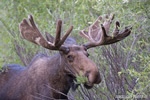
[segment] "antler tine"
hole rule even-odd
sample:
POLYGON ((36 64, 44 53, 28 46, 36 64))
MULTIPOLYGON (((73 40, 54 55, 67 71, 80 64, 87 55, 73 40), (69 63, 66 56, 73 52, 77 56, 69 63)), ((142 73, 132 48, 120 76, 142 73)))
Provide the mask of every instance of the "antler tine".
POLYGON ((103 24, 104 28, 105 26, 106 34, 110 33, 109 32, 110 26, 112 22, 112 21, 114 18, 114 14, 110 15, 111 16, 106 15, 106 19, 104 23, 103 24))
POLYGON ((72 28, 70 28, 62 39, 60 38, 61 36, 60 37, 61 33, 61 29, 62 21, 60 20, 58 20, 56 30, 56 34, 55 38, 46 32, 45 35, 46 33, 46 37, 48 41, 46 41, 42 35, 34 22, 34 20, 32 16, 32 15, 29 16, 29 20, 31 25, 30 26, 26 19, 22 19, 24 20, 20 23, 20 26, 19 24, 21 34, 23 38, 29 41, 42 46, 45 48, 52 50, 62 50, 60 51, 64 50, 68 51, 68 49, 64 46, 62 45, 67 37, 71 32, 73 28, 73 26, 70 27, 72 28))
POLYGON ((80 31, 79 34, 84 37, 90 41, 94 42, 92 41, 94 41, 92 37, 92 36, 97 35, 97 32, 94 31, 99 31, 100 29, 99 25, 99 21, 103 20, 102 19, 102 18, 100 15, 97 19, 92 25, 85 29, 80 31), (92 33, 93 33, 93 34, 92 35, 92 33), (96 33, 96 34, 95 35, 95 33, 96 33))
POLYGON ((59 19, 57 22, 56 31, 55 41, 55 45, 56 45, 60 42, 61 32, 62 22, 63 21, 59 19))
POLYGON ((119 21, 116 21, 115 26, 115 28, 113 32, 112 33, 112 34, 114 38, 117 34, 118 36, 119 31, 118 27, 120 27, 120 25, 119 21))
POLYGON ((69 30, 68 30, 59 43, 59 45, 62 45, 65 41, 66 39, 70 34, 72 32, 73 26, 70 26, 69 30))
POLYGON ((101 25, 102 33, 100 38, 98 42, 90 42, 84 45, 86 48, 87 49, 91 48, 92 47, 96 47, 98 45, 102 45, 103 44, 105 40, 104 41, 105 37, 107 37, 106 31, 102 23, 101 25))
POLYGON ((32 15, 29 15, 28 17, 32 26, 33 27, 37 29, 37 27, 36 26, 32 15))
POLYGON ((50 34, 47 32, 45 32, 45 34, 47 41, 50 41, 48 42, 54 43, 54 37, 50 34))
POLYGON ((107 37, 107 39, 106 39, 104 44, 102 45, 106 45, 115 43, 124 39, 128 36, 130 35, 132 28, 133 27, 129 27, 125 28, 122 32, 119 32, 119 34, 113 37, 111 36, 107 37))
POLYGON ((112 34, 113 34, 112 36, 108 36, 107 33, 109 32, 110 24, 111 24, 113 19, 114 19, 114 15, 112 15, 109 17, 108 18, 108 14, 106 17, 106 21, 102 24, 101 25, 101 29, 99 26, 99 21, 98 19, 100 18, 97 19, 95 23, 90 26, 88 27, 90 27, 88 31, 89 32, 85 32, 85 30, 82 30, 79 32, 81 36, 85 37, 86 38, 92 42, 90 42, 84 45, 88 50, 89 48, 103 45, 107 45, 110 44, 115 43, 122 40, 130 34, 131 32, 132 27, 128 27, 123 30, 124 31, 119 32, 118 26, 119 28, 120 26, 120 24, 117 20, 115 24, 115 28, 112 34))
POLYGON ((66 46, 61 46, 65 42, 66 39, 72 31, 73 28, 73 26, 70 27, 69 30, 66 32, 66 34, 63 36, 63 38, 60 40, 60 42, 57 44, 57 46, 61 46, 61 47, 59 48, 60 51, 62 51, 67 54, 70 51, 69 48, 67 48, 66 46))
POLYGON ((59 19, 57 23, 56 30, 55 44, 55 46, 59 47, 64 43, 66 39, 72 31, 73 27, 72 25, 63 37, 64 38, 60 39, 61 35, 61 34, 62 20, 59 19))
POLYGON ((82 29, 79 33, 81 36, 89 40, 90 40, 89 35, 88 37, 88 32, 87 32, 83 30, 82 29))
POLYGON ((33 19, 32 15, 29 15, 29 20, 31 24, 30 26, 26 19, 22 19, 24 20, 20 23, 20 26, 19 24, 21 34, 23 38, 29 41, 42 46, 46 48, 51 49, 53 48, 53 45, 49 43, 45 40, 36 26, 33 19))

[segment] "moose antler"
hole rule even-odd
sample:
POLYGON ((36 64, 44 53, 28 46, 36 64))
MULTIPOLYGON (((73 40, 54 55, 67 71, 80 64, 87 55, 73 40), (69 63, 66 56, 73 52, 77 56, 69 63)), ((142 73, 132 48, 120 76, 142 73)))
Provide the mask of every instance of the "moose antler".
POLYGON ((35 24, 34 20, 32 16, 33 15, 29 15, 29 18, 30 24, 28 23, 26 19, 22 19, 24 20, 20 23, 20 31, 23 38, 29 41, 44 47, 45 48, 52 50, 64 50, 68 49, 63 45, 64 42, 71 32, 73 28, 73 26, 71 26, 64 36, 63 36, 61 40, 61 34, 62 20, 59 19, 57 22, 56 30, 56 34, 55 38, 46 32, 46 36, 47 40, 45 40, 41 33, 35 24))
POLYGON ((98 18, 92 25, 85 29, 80 31, 79 34, 83 37, 89 40, 90 42, 84 45, 88 50, 89 48, 98 46, 111 44, 122 40, 126 37, 131 33, 131 29, 133 28, 129 27, 126 27, 123 31, 119 31, 118 27, 120 27, 120 23, 117 21, 116 20, 115 27, 115 28, 112 34, 112 36, 108 36, 107 33, 109 32, 110 24, 111 24, 113 19, 114 19, 114 15, 108 16, 107 14, 106 19, 106 20, 103 24, 102 23, 100 28, 99 22, 103 19, 102 18, 100 15, 98 18))

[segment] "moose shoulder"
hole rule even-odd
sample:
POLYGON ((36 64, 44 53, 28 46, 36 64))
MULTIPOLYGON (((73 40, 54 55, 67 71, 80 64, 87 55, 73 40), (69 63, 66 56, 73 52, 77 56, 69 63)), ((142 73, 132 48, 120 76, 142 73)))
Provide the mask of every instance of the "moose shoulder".
POLYGON ((88 58, 88 54, 87 49, 98 46, 111 44, 122 40, 130 34, 131 28, 127 27, 121 31, 118 30, 120 23, 117 21, 115 25, 115 28, 113 32, 113 37, 106 35, 109 31, 110 25, 114 17, 115 16, 106 16, 106 21, 99 26, 99 20, 103 20, 102 19, 101 15, 92 25, 85 29, 80 31, 80 35, 84 37, 90 41, 89 43, 83 45, 71 44, 65 44, 64 42, 71 32, 74 26, 71 26, 64 36, 61 38, 62 21, 60 20, 57 21, 56 34, 55 38, 46 32, 46 40, 42 35, 37 27, 34 22, 32 15, 29 15, 29 23, 25 18, 20 24, 20 31, 23 38, 31 42, 41 46, 50 50, 56 50, 60 52, 52 57, 42 54, 40 54, 35 57, 29 65, 30 66, 26 67, 16 64, 5 65, 0 73, 0 100, 36 100, 40 99, 45 100, 68 99, 67 94, 71 87, 76 88, 76 86, 73 81, 76 80, 76 75, 81 74, 89 79, 84 84, 85 88, 89 89, 93 87, 94 84, 99 84, 101 81, 100 73, 96 65, 93 61, 88 58))

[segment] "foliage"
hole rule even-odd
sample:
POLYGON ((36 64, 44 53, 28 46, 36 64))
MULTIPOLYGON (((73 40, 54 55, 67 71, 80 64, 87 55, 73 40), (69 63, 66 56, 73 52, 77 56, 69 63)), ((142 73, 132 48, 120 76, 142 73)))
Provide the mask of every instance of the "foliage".
POLYGON ((83 76, 81 72, 79 75, 76 75, 77 81, 76 79, 75 84, 82 84, 88 81, 87 77, 83 76))
MULTIPOLYGON (((46 31, 54 35, 55 31, 56 19, 60 18, 64 21, 63 34, 66 30, 71 24, 75 26, 71 36, 75 38, 77 42, 81 44, 87 42, 78 35, 79 30, 83 29, 92 23, 100 15, 104 16, 107 14, 115 14, 115 20, 113 21, 119 20, 121 24, 121 29, 127 26, 132 26, 132 34, 126 39, 119 43, 114 44, 110 46, 96 47, 98 48, 89 50, 91 54, 90 58, 99 66, 100 72, 103 79, 102 83, 98 85, 95 85, 94 89, 88 90, 84 89, 81 85, 76 92, 70 91, 69 96, 74 99, 81 100, 85 99, 88 100, 103 100, 107 99, 110 100, 115 99, 117 95, 132 95, 133 99, 136 94, 143 94, 147 96, 147 99, 150 92, 150 30, 150 0, 41 0, 37 2, 37 0, 1 0, 0 3, 0 54, 0 66, 10 63, 16 63, 21 64, 28 65, 31 60, 36 53, 43 52, 52 55, 52 52, 32 44, 24 40, 20 37, 19 30, 18 26, 20 22, 30 14, 34 16, 36 24, 38 24, 39 29, 43 32, 46 31)), ((113 24, 110 32, 110 34, 113 28, 113 24)))

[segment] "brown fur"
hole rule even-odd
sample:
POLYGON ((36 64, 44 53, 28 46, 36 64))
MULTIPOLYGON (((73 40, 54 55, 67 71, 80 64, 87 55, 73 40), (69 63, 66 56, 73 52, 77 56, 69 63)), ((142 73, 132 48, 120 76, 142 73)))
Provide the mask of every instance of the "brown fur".
POLYGON ((83 46, 71 45, 73 46, 68 46, 70 50, 71 51, 67 54, 63 54, 65 53, 61 52, 51 57, 44 55, 40 55, 36 56, 28 67, 24 67, 19 65, 8 65, 4 67, 4 68, 8 67, 6 71, 0 73, 0 100, 36 100, 40 99, 44 100, 65 99, 67 99, 67 94, 70 88, 70 87, 74 85, 73 80, 75 80, 75 75, 80 73, 80 71, 83 75, 88 77, 89 81, 90 82, 85 83, 86 88, 91 88, 95 83, 97 84, 101 82, 100 75, 98 69, 94 63, 87 57, 88 53, 85 50, 83 46), (71 58, 67 57, 71 55, 71 58))

